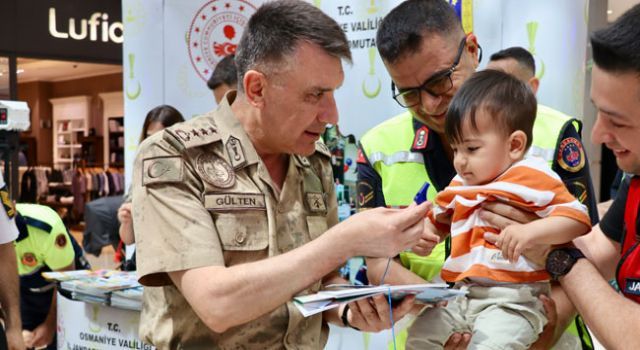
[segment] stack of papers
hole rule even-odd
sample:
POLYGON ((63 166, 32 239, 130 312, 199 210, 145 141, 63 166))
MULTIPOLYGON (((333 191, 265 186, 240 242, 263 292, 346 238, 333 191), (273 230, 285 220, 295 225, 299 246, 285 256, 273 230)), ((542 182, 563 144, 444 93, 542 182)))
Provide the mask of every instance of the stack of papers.
POLYGON ((141 286, 133 288, 115 291, 111 293, 111 301, 110 299, 111 306, 132 310, 142 310, 142 301, 143 287, 141 286))
POLYGON ((102 269, 100 270, 79 270, 71 271, 49 272, 43 272, 42 275, 45 279, 52 281, 65 281, 79 279, 83 278, 96 277, 104 276, 115 271, 111 270, 102 269))
POLYGON ((441 301, 454 299, 467 293, 456 289, 449 289, 447 284, 417 284, 415 285, 392 285, 372 286, 338 285, 330 288, 311 295, 299 296, 293 298, 294 304, 302 314, 306 317, 337 307, 342 304, 351 302, 376 295, 383 294, 387 296, 391 295, 392 303, 397 302, 409 295, 416 295, 416 302, 427 304, 436 303, 441 301))
POLYGON ((73 299, 91 303, 116 306, 121 306, 128 309, 140 310, 142 303, 142 287, 137 281, 137 277, 135 271, 130 272, 126 271, 104 270, 91 271, 87 270, 80 270, 76 271, 52 272, 42 273, 46 279, 58 281, 60 289, 70 292, 73 299), (119 293, 114 304, 113 298, 113 293, 119 293), (135 290, 128 292, 131 289, 135 290))

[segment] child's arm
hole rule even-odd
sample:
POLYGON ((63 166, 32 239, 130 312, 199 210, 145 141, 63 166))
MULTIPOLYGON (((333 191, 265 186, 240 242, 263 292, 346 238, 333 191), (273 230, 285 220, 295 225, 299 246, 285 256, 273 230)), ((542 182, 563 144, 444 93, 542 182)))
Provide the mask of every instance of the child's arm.
POLYGON ((511 225, 502 230, 497 239, 496 246, 501 249, 505 259, 514 262, 518 260, 522 252, 536 245, 554 245, 567 243, 580 236, 590 231, 590 227, 581 222, 571 218, 562 216, 551 216, 553 217, 542 218, 526 224, 521 224, 511 225))
MULTIPOLYGON (((428 213, 424 223, 424 230, 420 240, 411 250, 415 253, 422 256, 428 256, 436 245, 447 237, 450 233, 450 215, 445 217, 444 221, 449 223, 437 222, 432 209, 428 213)), ((442 221, 443 219, 439 216, 438 221, 442 221)))

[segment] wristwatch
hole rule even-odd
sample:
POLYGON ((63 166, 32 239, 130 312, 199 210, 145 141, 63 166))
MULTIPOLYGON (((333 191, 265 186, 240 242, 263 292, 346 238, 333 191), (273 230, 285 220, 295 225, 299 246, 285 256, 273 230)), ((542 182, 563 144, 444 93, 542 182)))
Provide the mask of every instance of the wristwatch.
POLYGON ((546 270, 551 276, 552 280, 557 281, 561 277, 567 274, 578 260, 585 257, 583 253, 579 249, 572 247, 563 247, 551 251, 548 256, 546 262, 546 270))

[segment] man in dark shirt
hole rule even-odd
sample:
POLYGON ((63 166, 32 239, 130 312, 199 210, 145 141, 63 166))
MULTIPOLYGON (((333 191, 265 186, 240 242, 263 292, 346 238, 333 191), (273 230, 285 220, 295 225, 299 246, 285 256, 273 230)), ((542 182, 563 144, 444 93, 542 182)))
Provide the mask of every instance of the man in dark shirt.
POLYGON ((575 240, 574 244, 578 249, 569 247, 555 249, 550 252, 546 263, 547 269, 553 278, 557 280, 568 298, 555 297, 560 325, 562 320, 570 318, 572 313, 571 302, 606 349, 640 349, 640 338, 637 334, 640 324, 640 258, 638 252, 640 193, 640 47, 637 40, 640 36, 640 5, 636 5, 624 14, 610 26, 593 34, 591 38, 594 62, 592 74, 591 98, 599 113, 592 131, 593 142, 604 144, 613 151, 619 168, 630 175, 624 179, 612 206, 592 232, 575 240), (617 293, 607 282, 615 277, 623 294, 617 293))

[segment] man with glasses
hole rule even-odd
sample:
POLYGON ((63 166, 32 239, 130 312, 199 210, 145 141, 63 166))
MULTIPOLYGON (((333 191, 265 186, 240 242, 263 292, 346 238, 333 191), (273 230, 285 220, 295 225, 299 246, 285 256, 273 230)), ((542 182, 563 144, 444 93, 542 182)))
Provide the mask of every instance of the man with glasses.
MULTIPOLYGON (((377 34, 378 49, 393 82, 391 87, 394 100, 409 110, 369 130, 361 139, 358 161, 358 203, 360 210, 382 206, 401 207, 409 205, 425 180, 431 184, 427 198, 431 200, 448 185, 455 173, 452 162, 453 152, 444 135, 444 120, 451 99, 461 85, 476 69, 481 58, 481 49, 474 34, 465 35, 455 11, 447 2, 440 0, 408 0, 396 7, 383 19, 377 34)), ((399 254, 399 262, 392 262, 387 268, 387 260, 367 259, 368 275, 372 282, 377 282, 387 269, 385 283, 396 284, 418 283, 437 279, 447 251, 445 242, 436 245, 437 239, 426 237, 413 250, 416 254, 406 252, 399 254)), ((567 171, 559 171, 566 184, 577 174, 589 174, 588 165, 578 132, 568 119, 559 124, 538 115, 534 129, 548 128, 548 139, 533 139, 533 145, 553 166, 554 170, 561 168, 567 171)), ((498 225, 503 222, 526 222, 532 219, 515 209, 505 205, 491 204, 483 214, 498 225)), ((587 197, 593 196, 588 190, 587 197)))

